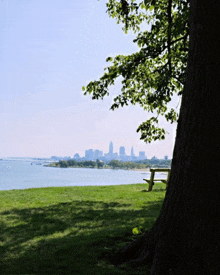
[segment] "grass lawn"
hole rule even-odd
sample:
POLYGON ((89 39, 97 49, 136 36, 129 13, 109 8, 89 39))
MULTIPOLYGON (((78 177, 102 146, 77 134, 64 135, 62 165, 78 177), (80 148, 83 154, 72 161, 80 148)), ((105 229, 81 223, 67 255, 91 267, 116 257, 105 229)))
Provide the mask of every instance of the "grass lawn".
POLYGON ((78 274, 82 275, 117 274, 146 274, 146 270, 131 271, 127 269, 120 269, 115 267, 108 262, 108 255, 112 254, 121 247, 136 237, 132 234, 132 228, 141 226, 146 230, 151 228, 160 211, 165 193, 165 184, 159 183, 154 186, 153 192, 146 192, 148 185, 140 184, 112 186, 66 187, 41 188, 21 190, 0 191, 0 274, 78 274))

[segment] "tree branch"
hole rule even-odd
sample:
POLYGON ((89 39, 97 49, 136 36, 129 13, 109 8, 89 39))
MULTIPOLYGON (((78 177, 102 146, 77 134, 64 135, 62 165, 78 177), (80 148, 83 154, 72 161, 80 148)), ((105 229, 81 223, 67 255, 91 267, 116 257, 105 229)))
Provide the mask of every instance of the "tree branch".
POLYGON ((172 0, 167 0, 169 1, 168 4, 168 42, 167 40, 168 44, 168 59, 169 67, 170 75, 172 75, 172 71, 171 58, 171 36, 172 20, 172 0))

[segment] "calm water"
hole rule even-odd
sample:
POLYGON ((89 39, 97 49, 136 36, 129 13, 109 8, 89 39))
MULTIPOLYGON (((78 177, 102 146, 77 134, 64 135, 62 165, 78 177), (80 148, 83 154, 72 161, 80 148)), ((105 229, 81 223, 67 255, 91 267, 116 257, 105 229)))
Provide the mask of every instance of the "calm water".
POLYGON ((117 185, 121 184, 144 183, 143 178, 149 178, 151 174, 141 171, 114 170, 110 169, 103 169, 69 168, 65 169, 59 168, 54 168, 44 167, 45 161, 41 161, 27 158, 23 159, 8 158, 6 159, 0 160, 0 190, 20 189, 42 187, 69 186, 103 185, 117 185))

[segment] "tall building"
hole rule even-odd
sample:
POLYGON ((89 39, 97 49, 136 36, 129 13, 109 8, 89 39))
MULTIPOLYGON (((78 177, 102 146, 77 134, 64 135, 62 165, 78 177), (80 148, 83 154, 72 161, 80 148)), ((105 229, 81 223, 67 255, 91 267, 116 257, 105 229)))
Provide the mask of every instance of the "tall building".
POLYGON ((80 156, 77 152, 74 156, 74 158, 79 159, 80 157, 80 156))
POLYGON ((88 160, 92 160, 93 158, 93 149, 88 149, 90 150, 86 150, 85 153, 85 158, 88 160))
POLYGON ((113 153, 113 142, 111 141, 109 145, 109 155, 112 155, 113 153))
POLYGON ((139 159, 142 160, 146 159, 145 152, 144 151, 140 151, 139 154, 139 159))
POLYGON ((93 156, 95 160, 96 159, 99 157, 99 150, 94 150, 93 156))
POLYGON ((119 155, 120 157, 124 157, 126 155, 125 152, 125 147, 123 146, 122 145, 119 149, 119 155))
POLYGON ((131 157, 134 157, 135 156, 133 147, 132 145, 131 152, 131 157))
POLYGON ((103 151, 95 150, 93 154, 93 158, 95 159, 99 158, 103 156, 103 151))

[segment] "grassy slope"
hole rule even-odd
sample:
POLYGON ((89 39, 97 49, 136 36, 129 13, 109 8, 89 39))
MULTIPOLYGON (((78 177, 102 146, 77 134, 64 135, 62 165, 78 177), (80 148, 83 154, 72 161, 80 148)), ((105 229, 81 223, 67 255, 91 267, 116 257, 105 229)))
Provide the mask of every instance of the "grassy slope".
POLYGON ((152 192, 145 192, 147 186, 143 184, 130 185, 95 187, 69 187, 0 191, 0 274, 78 274, 82 275, 95 274, 146 274, 146 271, 132 271, 115 268, 107 262, 107 256, 132 239, 132 227, 141 226, 149 230, 159 213, 165 193, 164 184, 156 184, 152 192))

